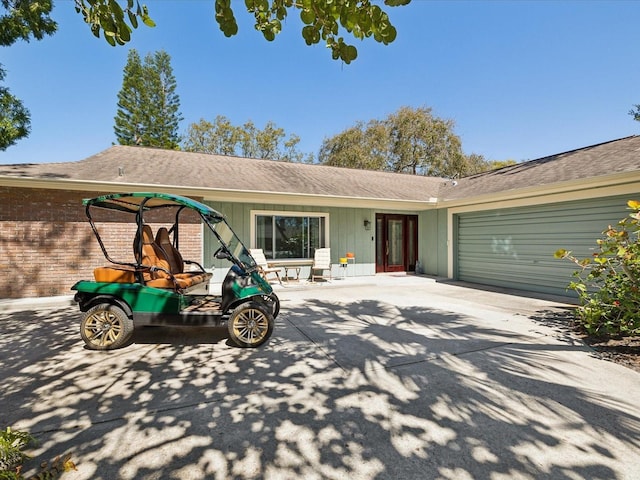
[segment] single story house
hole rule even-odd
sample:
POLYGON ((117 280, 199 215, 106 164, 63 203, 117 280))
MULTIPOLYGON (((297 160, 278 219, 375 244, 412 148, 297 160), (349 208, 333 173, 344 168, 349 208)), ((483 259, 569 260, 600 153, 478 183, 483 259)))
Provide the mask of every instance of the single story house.
MULTIPOLYGON (((351 251, 356 259, 347 266, 347 275, 362 276, 386 272, 417 272, 482 284, 564 295, 574 267, 570 262, 553 259, 553 253, 561 247, 588 256, 602 231, 627 215, 626 201, 640 198, 640 136, 632 136, 526 162, 457 180, 137 147, 115 146, 78 162, 0 165, 0 280, 3 298, 68 295, 70 286, 78 280, 92 277, 93 268, 106 262, 86 220, 82 199, 112 192, 163 191, 192 197, 222 212, 249 248, 262 248, 269 259, 310 259, 315 248, 330 247, 335 277, 340 274, 339 260, 351 251)), ((222 262, 212 260, 215 242, 197 223, 192 224, 189 243, 180 245, 184 255, 214 269, 213 282, 220 282, 226 271, 222 262)), ((120 219, 106 219, 113 223, 107 234, 116 247, 129 253, 132 241, 120 219)))

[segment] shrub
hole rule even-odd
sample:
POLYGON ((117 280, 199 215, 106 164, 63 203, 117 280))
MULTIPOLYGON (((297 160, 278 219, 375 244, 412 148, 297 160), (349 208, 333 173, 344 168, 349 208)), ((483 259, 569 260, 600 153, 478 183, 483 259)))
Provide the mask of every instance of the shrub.
POLYGON ((578 259, 571 252, 561 249, 554 253, 555 258, 569 259, 581 268, 572 275, 577 279, 568 284, 568 288, 575 290, 580 298, 580 306, 576 312, 579 324, 590 334, 602 336, 621 336, 640 335, 640 260, 640 201, 630 201, 626 204, 632 211, 626 218, 618 222, 615 227, 610 225, 603 233, 603 237, 596 240, 598 250, 593 253, 591 258, 578 259))
MULTIPOLYGON (((35 439, 29 434, 25 432, 12 430, 8 427, 5 431, 0 431, 0 480, 24 480, 25 478, 22 474, 22 465, 24 461, 30 457, 24 453, 24 449, 31 444, 35 444, 35 439)), ((55 479, 63 473, 67 471, 76 469, 75 465, 70 459, 70 454, 62 458, 58 457, 52 463, 44 462, 40 463, 40 471, 32 478, 36 480, 55 479)))
POLYGON ((26 446, 34 441, 33 437, 26 432, 14 431, 8 427, 5 431, 0 431, 0 479, 18 479, 21 465, 28 456, 22 452, 26 446))

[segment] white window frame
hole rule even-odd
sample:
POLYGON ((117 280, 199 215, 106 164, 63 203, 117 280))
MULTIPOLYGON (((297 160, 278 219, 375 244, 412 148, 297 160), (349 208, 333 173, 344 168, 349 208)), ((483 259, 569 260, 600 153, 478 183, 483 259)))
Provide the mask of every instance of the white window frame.
POLYGON ((300 217, 321 218, 325 218, 324 244, 328 247, 330 236, 330 214, 326 212, 294 211, 266 210, 250 210, 250 248, 256 248, 256 216, 277 216, 300 217))

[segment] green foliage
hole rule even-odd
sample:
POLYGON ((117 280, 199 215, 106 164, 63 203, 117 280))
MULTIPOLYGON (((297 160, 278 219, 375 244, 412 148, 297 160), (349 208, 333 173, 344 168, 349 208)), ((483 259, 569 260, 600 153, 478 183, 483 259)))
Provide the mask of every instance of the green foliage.
MULTIPOLYGON (((8 426, 5 431, 0 431, 0 480, 24 480, 25 478, 22 474, 22 465, 24 461, 31 458, 23 452, 30 445, 35 444, 35 439, 27 432, 13 430, 8 426)), ((45 461, 40 464, 40 468, 36 475, 28 478, 30 480, 48 480, 57 478, 65 472, 77 469, 69 454, 64 457, 58 457, 50 463, 45 461)))
MULTIPOLYGON (((57 25, 49 16, 53 6, 51 0, 0 0, 0 46, 9 46, 19 40, 30 41, 32 37, 39 41, 46 35, 51 35, 56 31, 57 25)), ((0 86, 0 151, 4 151, 21 139, 27 137, 30 132, 30 113, 20 100, 11 94, 8 88, 0 86)), ((4 81, 5 73, 2 64, 0 64, 0 82, 4 81)))
POLYGON ((53 34, 57 28, 56 22, 51 19, 49 15, 52 9, 53 5, 51 0, 41 0, 37 1, 27 0, 0 0, 0 6, 3 12, 0 16, 0 46, 8 46, 19 40, 29 41, 32 37, 40 41, 44 36, 53 34))
MULTIPOLYGON (((302 37, 307 45, 314 45, 323 40, 331 51, 333 60, 339 59, 348 64, 357 58, 357 50, 355 46, 346 43, 340 33, 342 29, 358 40, 371 37, 376 41, 386 45, 394 41, 397 35, 396 29, 391 23, 387 14, 378 6, 369 1, 355 0, 305 0, 301 1, 287 0, 244 0, 247 11, 255 16, 255 29, 260 31, 266 40, 273 41, 282 28, 290 9, 297 9, 303 24, 302 37)), ((215 0, 216 19, 225 36, 235 35, 238 29, 231 5, 231 0, 215 0)), ((384 4, 390 7, 405 5, 411 0, 385 0, 384 4)))
POLYGON ((463 157, 461 149, 461 142, 458 136, 453 133, 454 122, 433 116, 430 108, 421 108, 413 109, 404 107, 388 117, 386 121, 391 147, 390 153, 391 171, 432 176, 453 176, 459 173, 463 157))
POLYGON ((510 159, 506 159, 508 160, 501 160, 503 161, 498 160, 490 161, 488 165, 490 170, 494 170, 510 166, 515 165, 518 163, 516 160, 510 159))
POLYGON ((169 149, 178 149, 180 140, 179 123, 182 119, 179 109, 180 103, 176 90, 176 81, 174 77, 169 55, 163 51, 148 54, 142 62, 136 50, 131 49, 124 70, 122 88, 118 94, 118 102, 114 130, 118 143, 122 145, 131 145, 150 146, 169 149))
POLYGON ((129 41, 131 37, 132 30, 138 27, 138 19, 141 19, 144 24, 150 27, 154 27, 155 23, 149 16, 147 7, 144 5, 141 6, 137 0, 127 0, 125 6, 121 6, 117 0, 75 0, 75 8, 77 13, 82 13, 84 21, 89 25, 92 32, 99 39, 101 30, 105 39, 112 46, 119 45, 123 45, 129 41))
POLYGON ((183 145, 185 151, 225 155, 231 155, 296 162, 312 162, 312 155, 305 155, 297 150, 297 145, 301 139, 296 135, 292 133, 287 140, 285 130, 269 121, 261 131, 250 120, 241 126, 234 126, 228 118, 220 115, 212 122, 201 119, 199 123, 194 123, 189 126, 183 145))
POLYGON ((632 109, 627 113, 630 115, 634 118, 635 121, 640 121, 640 104, 636 104, 633 109, 632 109))
POLYGON ((460 139, 453 131, 454 121, 439 118, 433 115, 431 109, 426 107, 418 108, 403 107, 383 120, 372 120, 367 123, 360 122, 335 136, 324 140, 319 153, 319 162, 326 165, 363 169, 381 170, 402 173, 446 177, 460 177, 489 170, 489 163, 480 155, 465 156, 462 152, 460 139))
MULTIPOLYGON (((0 151, 4 151, 10 146, 14 145, 21 138, 27 137, 30 131, 30 116, 29 112, 24 106, 20 100, 11 94, 8 88, 0 86, 0 151)), ((0 64, 0 83, 4 80, 5 73, 0 64)))
MULTIPOLYGON (((346 43, 340 33, 342 29, 358 40, 371 37, 376 41, 385 45, 394 41, 397 35, 397 31, 390 21, 387 13, 378 6, 369 1, 355 0, 305 0, 297 2, 292 0, 263 0, 245 0, 247 10, 255 16, 255 28, 263 33, 264 37, 271 42, 279 32, 286 17, 288 9, 295 8, 299 10, 300 18, 303 22, 302 37, 307 45, 318 44, 322 39, 331 51, 333 59, 339 59, 348 64, 357 58, 357 50, 355 46, 346 43)), ((385 0, 384 5, 394 7, 408 4, 411 0, 385 0)), ((229 0, 216 0, 216 4, 223 3, 229 0)))
POLYGON ((596 241, 599 251, 594 252, 591 258, 578 259, 569 251, 562 249, 555 252, 554 257, 561 259, 569 259, 581 268, 573 274, 576 279, 569 284, 569 288, 577 291, 581 304, 577 312, 578 320, 589 334, 614 336, 627 335, 640 335, 640 259, 640 202, 630 200, 627 205, 632 211, 629 216, 622 220, 615 226, 609 226, 603 233, 603 237, 596 241))
MULTIPOLYGON (((390 21, 388 14, 370 0, 245 0, 246 11, 255 17, 255 29, 262 33, 266 41, 273 41, 281 31, 290 10, 298 11, 303 24, 302 37, 307 45, 314 45, 322 40, 331 51, 333 59, 339 59, 348 64, 357 58, 357 50, 355 46, 346 43, 340 34, 344 31, 356 39, 372 38, 376 41, 385 45, 394 41, 397 35, 397 31, 390 21)), ((147 26, 155 26, 146 6, 141 6, 136 0, 75 0, 76 10, 82 13, 84 19, 95 36, 99 37, 102 30, 105 40, 112 45, 122 45, 130 40, 132 29, 137 28, 139 17, 147 26)), ((238 6, 232 0, 214 0, 215 19, 224 35, 230 38, 239 32, 234 10, 238 6)), ((390 8, 409 4, 411 0, 384 0, 384 4, 390 8)))
POLYGON ((318 158, 319 162, 325 165, 373 170, 385 170, 387 163, 387 156, 389 139, 384 124, 375 120, 365 124, 361 122, 328 139, 324 139, 320 149, 318 158))
POLYGON ((32 436, 25 432, 11 430, 8 426, 5 431, 0 431, 0 479, 7 478, 19 478, 20 467, 25 460, 29 458, 23 451, 27 446, 35 441, 32 436))

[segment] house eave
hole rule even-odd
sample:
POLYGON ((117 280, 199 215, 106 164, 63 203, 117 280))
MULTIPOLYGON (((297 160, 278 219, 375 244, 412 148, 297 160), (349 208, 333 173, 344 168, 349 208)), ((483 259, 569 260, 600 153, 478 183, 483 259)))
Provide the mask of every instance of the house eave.
POLYGON ((184 186, 134 183, 113 182, 67 179, 48 179, 33 177, 0 176, 0 185, 13 187, 50 189, 76 191, 121 193, 135 191, 163 192, 172 193, 202 198, 208 201, 215 201, 270 204, 277 205, 293 205, 360 208, 371 208, 410 211, 421 211, 436 208, 438 198, 432 197, 425 201, 367 197, 338 196, 281 192, 252 191, 246 190, 191 187, 184 186))
POLYGON ((459 208, 488 209, 499 203, 502 206, 519 204, 523 205, 531 203, 548 203, 573 199, 579 199, 592 198, 596 196, 608 196, 640 193, 640 171, 622 172, 601 176, 556 183, 490 193, 449 200, 441 199, 437 203, 438 208, 461 209, 459 208))

